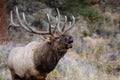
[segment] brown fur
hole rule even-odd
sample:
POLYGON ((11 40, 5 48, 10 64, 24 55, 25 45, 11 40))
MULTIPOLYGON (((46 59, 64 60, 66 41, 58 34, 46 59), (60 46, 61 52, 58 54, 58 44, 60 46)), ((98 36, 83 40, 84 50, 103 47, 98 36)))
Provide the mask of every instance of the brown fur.
POLYGON ((60 34, 56 36, 55 36, 50 39, 50 41, 38 42, 32 42, 25 46, 26 47, 21 47, 13 49, 10 54, 8 60, 8 66, 11 72, 12 76, 12 80, 17 80, 15 79, 24 80, 45 80, 48 73, 52 71, 56 66, 58 62, 64 55, 67 51, 68 49, 72 47, 73 38, 70 36, 64 34, 60 34))
POLYGON ((74 26, 75 22, 75 18, 74 16, 70 16, 72 17, 72 22, 69 22, 69 24, 67 28, 65 29, 67 21, 67 17, 65 15, 65 22, 62 28, 60 28, 60 13, 58 9, 56 9, 57 11, 58 17, 56 17, 56 26, 52 26, 54 27, 52 29, 51 21, 48 13, 47 16, 47 17, 49 25, 49 30, 47 32, 45 31, 42 32, 40 31, 33 30, 27 21, 26 21, 24 13, 23 14, 23 21, 20 18, 19 12, 17 6, 16 8, 16 12, 18 20, 20 24, 21 25, 17 25, 17 24, 13 22, 12 10, 11 13, 11 21, 9 26, 8 29, 10 29, 10 26, 13 25, 17 27, 20 26, 27 31, 35 34, 45 35, 43 36, 46 41, 42 42, 32 42, 27 45, 24 47, 20 47, 13 49, 10 53, 8 60, 8 66, 11 72, 12 76, 12 80, 45 80, 48 73, 52 71, 56 66, 58 62, 64 55, 67 51, 68 49, 72 47, 73 40, 74 39, 70 36, 64 34, 71 29, 74 26), (24 23, 22 22, 24 21, 24 23))

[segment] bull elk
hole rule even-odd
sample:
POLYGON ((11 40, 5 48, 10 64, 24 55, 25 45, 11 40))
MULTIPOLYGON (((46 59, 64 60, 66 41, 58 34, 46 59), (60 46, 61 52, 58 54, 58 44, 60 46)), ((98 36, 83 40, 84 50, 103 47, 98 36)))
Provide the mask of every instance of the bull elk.
POLYGON ((74 37, 64 34, 68 31, 74 26, 75 20, 74 16, 71 17, 72 21, 68 23, 67 17, 65 15, 65 18, 64 23, 62 27, 60 27, 61 22, 61 18, 59 10, 57 8, 57 15, 59 16, 56 16, 56 24, 55 26, 51 25, 51 22, 49 14, 47 14, 47 18, 49 25, 48 30, 44 31, 40 31, 33 29, 29 23, 27 21, 24 13, 22 13, 22 18, 24 19, 21 19, 18 8, 16 7, 15 11, 16 13, 17 19, 19 22, 19 24, 16 24, 13 20, 13 14, 12 10, 11 13, 10 26, 8 27, 14 26, 18 27, 20 26, 27 31, 31 33, 37 34, 39 35, 43 35, 43 36, 45 40, 42 42, 34 42, 36 41, 31 42, 27 45, 23 47, 19 47, 15 48, 12 50, 11 51, 8 58, 8 67, 11 73, 12 79, 13 80, 18 80, 16 79, 23 80, 45 80, 47 76, 47 74, 51 72, 56 66, 58 62, 65 54, 69 48, 72 48, 73 38, 74 37))

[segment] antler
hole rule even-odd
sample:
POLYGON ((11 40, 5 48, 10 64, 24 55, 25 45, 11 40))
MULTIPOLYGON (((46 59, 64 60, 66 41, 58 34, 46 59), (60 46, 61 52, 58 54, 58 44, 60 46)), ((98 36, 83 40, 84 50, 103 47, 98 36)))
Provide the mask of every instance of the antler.
POLYGON ((61 20, 60 19, 60 13, 57 7, 57 11, 58 17, 56 17, 58 22, 57 23, 56 28, 57 26, 58 31, 64 34, 65 33, 71 29, 72 29, 73 25, 74 27, 75 22, 75 18, 76 17, 72 16, 72 20, 74 21, 70 22, 69 21, 69 25, 67 29, 65 29, 67 22, 67 16, 65 16, 65 21, 63 25, 62 29, 61 31, 60 24, 61 20))
MULTIPOLYGON (((67 29, 65 31, 63 26, 63 29, 64 30, 63 33, 65 33, 74 27, 75 22, 75 18, 76 17, 72 16, 72 20, 74 21, 70 22, 69 21, 69 25, 67 29)), ((67 21, 66 20, 64 25, 65 26, 67 21)))
POLYGON ((32 28, 26 20, 25 14, 23 13, 22 12, 23 21, 20 17, 20 16, 17 6, 16 9, 17 18, 19 22, 19 24, 15 24, 13 20, 13 15, 11 10, 11 16, 10 23, 8 29, 12 26, 10 25, 18 27, 20 26, 26 30, 26 31, 36 34, 43 34, 41 35, 50 34, 51 36, 51 27, 49 15, 47 13, 47 16, 49 24, 49 30, 47 31, 39 31, 32 28))
POLYGON ((16 8, 16 12, 17 18, 19 22, 19 24, 14 23, 13 18, 13 13, 11 10, 11 15, 10 19, 11 17, 10 22, 8 29, 12 26, 10 25, 17 27, 21 26, 23 28, 27 31, 32 33, 37 34, 46 35, 44 34, 52 35, 52 33, 54 33, 56 30, 57 28, 58 32, 64 33, 63 34, 70 30, 74 25, 75 24, 75 20, 74 16, 72 16, 72 20, 74 21, 70 22, 69 21, 69 25, 67 29, 65 29, 67 22, 67 18, 65 15, 65 21, 63 26, 61 30, 60 26, 61 20, 60 19, 61 15, 60 17, 60 13, 57 7, 57 12, 58 16, 56 16, 56 22, 57 22, 55 27, 54 28, 51 24, 50 18, 48 13, 47 15, 48 23, 49 23, 49 27, 47 31, 39 31, 31 27, 27 21, 24 13, 22 13, 22 18, 21 20, 20 16, 17 6, 16 8), (54 29, 53 32, 51 32, 52 27, 54 29))
POLYGON ((10 23, 8 29, 12 26, 10 25, 19 26, 18 24, 14 23, 13 18, 13 14, 12 16, 13 12, 11 10, 10 19, 10 23))

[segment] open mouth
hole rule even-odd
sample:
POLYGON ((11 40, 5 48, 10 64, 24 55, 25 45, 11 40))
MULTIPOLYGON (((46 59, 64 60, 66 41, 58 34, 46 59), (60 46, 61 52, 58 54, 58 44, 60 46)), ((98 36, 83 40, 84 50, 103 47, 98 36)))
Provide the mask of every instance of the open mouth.
POLYGON ((70 39, 66 44, 66 49, 68 49, 73 47, 72 42, 73 44, 73 39, 70 39))
POLYGON ((73 40, 71 40, 67 43, 69 44, 73 43, 73 40))
POLYGON ((67 44, 69 45, 66 47, 71 48, 72 48, 72 43, 69 43, 71 44, 67 44))
POLYGON ((72 46, 73 40, 71 40, 73 39, 69 40, 67 47, 68 48, 72 48, 72 46))

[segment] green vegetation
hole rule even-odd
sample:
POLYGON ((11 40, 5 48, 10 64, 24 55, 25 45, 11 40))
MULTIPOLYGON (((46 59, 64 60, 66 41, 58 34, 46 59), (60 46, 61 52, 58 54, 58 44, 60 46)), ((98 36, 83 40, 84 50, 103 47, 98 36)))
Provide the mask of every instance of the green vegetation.
POLYGON ((61 77, 61 76, 58 71, 59 70, 54 69, 56 70, 54 70, 48 75, 48 79, 46 80, 62 80, 61 77))
POLYGON ((103 22, 103 18, 101 14, 96 10, 89 7, 84 7, 79 9, 79 14, 83 16, 86 21, 88 22, 90 27, 89 26, 90 32, 96 32, 96 30, 98 30, 102 24, 103 22))
POLYGON ((56 69, 54 70, 50 73, 51 76, 58 77, 61 75, 59 73, 56 69))
POLYGON ((1 76, 0 75, 0 80, 3 80, 1 76))
POLYGON ((4 57, 5 55, 5 54, 0 52, 0 57, 4 57))
POLYGON ((7 80, 7 76, 5 75, 0 75, 0 80, 7 80))
POLYGON ((56 7, 62 10, 63 11, 72 11, 74 13, 79 12, 77 11, 81 8, 79 7, 85 7, 90 6, 93 0, 51 0, 53 1, 49 0, 38 0, 41 2, 45 3, 51 7, 56 7))
POLYGON ((92 23, 101 22, 99 21, 103 18, 102 17, 96 10, 88 8, 81 8, 79 12, 80 14, 81 15, 85 17, 90 23, 92 23))
POLYGON ((49 0, 38 0, 41 2, 45 3, 51 7, 55 8, 55 7, 59 8, 60 12, 61 10, 63 14, 68 14, 72 13, 74 15, 82 15, 83 16, 85 20, 88 20, 86 21, 90 24, 90 28, 91 32, 95 32, 100 26, 99 24, 102 22, 102 17, 98 11, 92 8, 91 9, 92 3, 94 0, 51 0, 53 1, 49 0), (98 25, 96 25, 97 23, 98 25))

